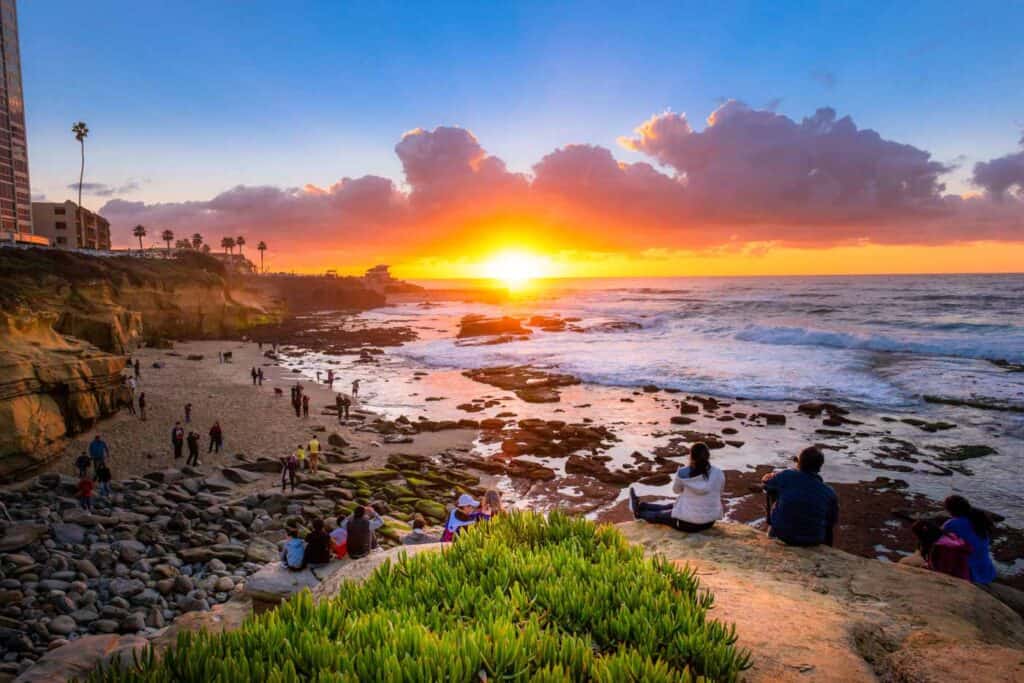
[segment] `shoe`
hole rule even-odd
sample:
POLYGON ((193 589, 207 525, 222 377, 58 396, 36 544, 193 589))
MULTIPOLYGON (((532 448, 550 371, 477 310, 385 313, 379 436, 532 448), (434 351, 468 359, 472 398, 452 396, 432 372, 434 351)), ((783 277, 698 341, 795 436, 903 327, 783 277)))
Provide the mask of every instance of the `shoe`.
POLYGON ((639 504, 640 502, 632 487, 629 487, 629 506, 632 513, 635 519, 639 518, 638 512, 639 510, 639 504))

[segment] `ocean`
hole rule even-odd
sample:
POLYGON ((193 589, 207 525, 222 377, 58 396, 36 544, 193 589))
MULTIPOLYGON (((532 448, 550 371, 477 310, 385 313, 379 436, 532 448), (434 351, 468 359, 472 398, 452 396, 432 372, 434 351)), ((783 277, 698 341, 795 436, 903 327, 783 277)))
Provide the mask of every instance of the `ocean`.
MULTIPOLYGON (((372 365, 351 357, 306 353, 285 363, 308 377, 333 366, 345 383, 352 376, 361 378, 360 402, 392 418, 477 419, 508 413, 551 420, 589 420, 610 427, 622 440, 609 450, 611 468, 627 466, 634 452, 652 453, 679 435, 669 423, 678 399, 691 394, 728 401, 734 414, 781 413, 788 417, 785 428, 767 428, 743 419, 725 424, 721 415, 699 415, 689 429, 718 434, 728 426, 736 444, 714 452, 716 465, 741 470, 760 465, 787 466, 799 449, 813 442, 827 446, 826 479, 838 482, 867 482, 884 476, 936 501, 956 492, 1005 515, 1014 526, 1024 526, 1024 490, 1019 475, 1024 444, 1024 275, 968 275, 960 276, 905 276, 615 279, 548 282, 500 304, 418 300, 339 318, 339 326, 406 326, 417 332, 417 340, 387 349, 372 365), (500 365, 531 365, 577 376, 583 384, 563 389, 559 403, 528 405, 506 392, 465 378, 462 370, 500 365), (470 314, 519 317, 558 316, 572 321, 567 331, 534 331, 528 338, 493 345, 456 337, 461 317, 470 314), (828 434, 819 422, 798 413, 800 401, 831 401, 849 409, 858 426, 846 434, 828 434), (993 453, 961 462, 949 453, 965 444, 990 446, 993 453), (467 415, 464 405, 485 398, 501 404, 467 415), (923 429, 919 421, 951 425, 936 431, 923 429), (647 385, 681 393, 642 392, 647 385), (949 405, 964 400, 990 409, 949 405)), ((641 493, 670 496, 669 488, 637 486, 641 493)), ((495 453, 495 446, 481 441, 475 449, 482 458, 495 453)), ((464 283, 428 282, 426 287, 459 287, 464 283)), ((562 473, 563 463, 550 459, 544 463, 562 473)))

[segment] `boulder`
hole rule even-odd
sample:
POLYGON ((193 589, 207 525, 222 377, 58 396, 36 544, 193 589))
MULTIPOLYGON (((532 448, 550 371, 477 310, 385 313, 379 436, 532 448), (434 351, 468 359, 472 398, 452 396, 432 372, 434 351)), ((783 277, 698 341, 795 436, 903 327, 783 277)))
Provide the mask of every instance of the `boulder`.
POLYGON ((82 526, 77 524, 61 523, 51 525, 51 534, 56 542, 64 544, 80 545, 84 543, 86 529, 82 526))
POLYGON ((89 635, 69 642, 48 652, 31 667, 15 679, 16 683, 61 683, 74 679, 82 680, 92 671, 102 665, 110 665, 116 662, 126 665, 132 664, 134 655, 141 652, 149 643, 144 637, 132 635, 122 636, 107 634, 103 635, 89 635))
POLYGON ((306 588, 313 589, 324 579, 348 561, 333 560, 329 565, 312 570, 292 571, 279 562, 271 562, 245 580, 244 593, 255 602, 277 604, 306 588))
POLYGON ((0 538, 0 553, 6 553, 18 550, 27 546, 34 544, 49 532, 50 528, 46 524, 24 523, 16 523, 7 527, 0 538))
POLYGON ((460 322, 460 327, 457 337, 462 338, 498 335, 532 335, 532 330, 524 327, 519 319, 510 317, 490 318, 480 315, 471 314, 463 317, 460 322))

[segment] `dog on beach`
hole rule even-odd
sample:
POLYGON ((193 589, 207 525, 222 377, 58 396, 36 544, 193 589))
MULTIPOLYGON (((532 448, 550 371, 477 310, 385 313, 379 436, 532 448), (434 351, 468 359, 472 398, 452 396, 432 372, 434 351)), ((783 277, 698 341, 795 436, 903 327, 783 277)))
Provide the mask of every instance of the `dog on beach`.
POLYGON ((275 397, 279 397, 283 396, 283 389, 279 388, 280 387, 275 387, 274 389, 275 397))

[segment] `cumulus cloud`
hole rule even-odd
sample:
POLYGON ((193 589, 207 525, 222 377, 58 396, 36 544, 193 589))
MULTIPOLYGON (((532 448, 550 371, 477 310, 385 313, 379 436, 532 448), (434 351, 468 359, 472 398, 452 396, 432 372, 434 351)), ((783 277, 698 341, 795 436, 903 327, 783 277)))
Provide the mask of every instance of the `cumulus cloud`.
MULTIPOLYGON (((1016 186, 1016 194, 1024 200, 1024 149, 1023 151, 996 158, 986 162, 979 162, 974 166, 972 180, 975 185, 983 188, 997 199, 1001 199, 1016 186)), ((1024 137, 1020 143, 1024 148, 1024 137)))
POLYGON ((403 168, 405 187, 379 176, 347 177, 327 187, 237 186, 207 200, 152 204, 113 198, 101 210, 125 235, 134 224, 203 233, 211 243, 224 234, 271 240, 278 235, 291 250, 328 249, 355 259, 412 252, 423 258, 488 237, 489 226, 502 222, 539 233, 547 242, 578 249, 736 249, 741 244, 820 246, 859 242, 931 244, 984 239, 1024 241, 1024 201, 1010 190, 1021 185, 1020 153, 976 165, 975 182, 987 192, 969 199, 947 194, 941 178, 953 168, 933 159, 926 150, 887 139, 826 107, 798 122, 768 109, 759 110, 728 100, 697 127, 685 114, 666 112, 644 122, 619 144, 650 157, 652 162, 623 163, 607 147, 571 144, 552 151, 535 164, 530 175, 510 172, 502 160, 490 154, 470 131, 453 126, 405 133, 394 149, 403 168))

